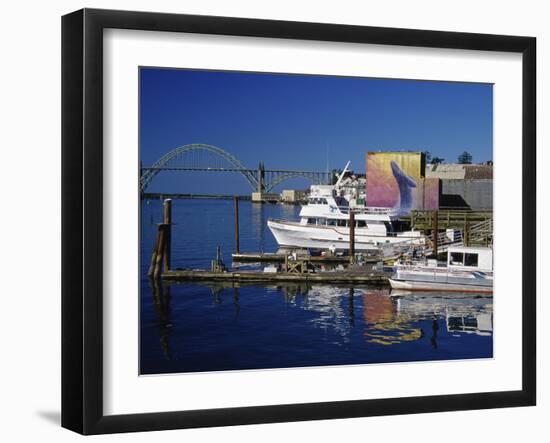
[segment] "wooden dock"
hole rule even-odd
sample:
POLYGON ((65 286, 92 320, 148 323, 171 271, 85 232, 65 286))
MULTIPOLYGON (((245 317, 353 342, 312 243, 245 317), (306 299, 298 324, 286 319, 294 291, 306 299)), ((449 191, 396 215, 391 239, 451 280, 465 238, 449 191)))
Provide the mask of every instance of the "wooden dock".
POLYGON ((387 277, 383 274, 369 271, 365 268, 364 272, 352 271, 331 271, 312 273, 275 272, 251 271, 237 271, 215 272, 203 270, 172 270, 163 272, 161 276, 162 280, 175 281, 220 281, 243 282, 256 282, 260 283, 273 282, 305 282, 328 283, 346 283, 367 284, 385 286, 389 285, 387 277))
MULTIPOLYGON (((283 253, 236 253, 232 255, 233 261, 239 263, 284 263, 287 255, 283 253)), ((350 264, 350 257, 347 255, 331 255, 319 256, 303 255, 298 254, 298 259, 304 259, 314 264, 350 264)), ((381 258, 377 256, 365 256, 364 258, 366 263, 375 263, 381 261, 381 258)))
MULTIPOLYGON (((165 199, 163 210, 163 223, 159 224, 155 245, 152 254, 148 275, 152 280, 179 281, 246 282, 254 283, 299 282, 363 284, 381 285, 388 286, 387 276, 382 272, 374 271, 370 263, 380 261, 379 257, 365 256, 362 265, 355 264, 355 255, 344 256, 336 255, 312 256, 296 251, 295 257, 290 258, 284 253, 240 253, 239 246, 239 225, 238 198, 234 198, 235 220, 235 248, 236 252, 233 256, 233 261, 250 262, 283 262, 282 269, 262 270, 228 270, 221 260, 219 246, 216 258, 212 260, 210 270, 202 269, 171 269, 171 240, 172 210, 171 199, 165 199), (320 264, 349 265, 345 268, 340 265, 338 270, 320 270, 316 265, 320 264)), ((350 251, 354 251, 353 234, 350 243, 350 251)))

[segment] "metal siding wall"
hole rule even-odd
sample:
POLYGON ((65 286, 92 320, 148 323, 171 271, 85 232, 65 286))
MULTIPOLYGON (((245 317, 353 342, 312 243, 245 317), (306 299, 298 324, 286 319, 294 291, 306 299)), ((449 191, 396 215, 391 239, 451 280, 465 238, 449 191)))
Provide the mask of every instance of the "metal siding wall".
POLYGON ((442 190, 443 200, 445 200, 445 195, 460 195, 470 207, 475 210, 491 210, 493 207, 493 180, 489 179, 472 180, 450 179, 442 179, 442 190))

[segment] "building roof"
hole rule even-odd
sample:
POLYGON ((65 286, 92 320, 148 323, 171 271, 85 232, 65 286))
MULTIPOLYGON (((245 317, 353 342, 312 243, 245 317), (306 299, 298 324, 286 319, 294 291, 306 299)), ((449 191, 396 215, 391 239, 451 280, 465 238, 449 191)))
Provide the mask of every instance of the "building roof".
POLYGON ((493 179, 493 165, 477 164, 427 164, 425 173, 426 177, 436 177, 442 179, 468 179, 472 180, 483 179, 493 179))
POLYGON ((465 179, 493 179, 493 165, 465 165, 465 179))

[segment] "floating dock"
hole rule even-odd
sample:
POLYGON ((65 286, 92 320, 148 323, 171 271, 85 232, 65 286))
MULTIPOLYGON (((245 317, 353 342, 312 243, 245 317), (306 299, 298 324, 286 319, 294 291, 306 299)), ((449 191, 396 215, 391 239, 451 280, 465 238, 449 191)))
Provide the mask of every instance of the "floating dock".
POLYGON ((362 272, 354 271, 329 271, 314 273, 272 272, 254 271, 236 271, 214 272, 203 270, 172 270, 161 273, 161 280, 178 281, 220 281, 243 282, 305 282, 328 283, 348 283, 367 284, 385 286, 389 286, 388 278, 384 274, 380 273, 370 272, 365 268, 362 272))
MULTIPOLYGON (((234 253, 232 256, 233 261, 239 263, 284 263, 288 254, 280 253, 234 253)), ((350 264, 350 257, 346 255, 331 255, 319 256, 303 255, 298 254, 298 258, 306 260, 314 264, 350 264)), ((366 263, 375 263, 383 260, 379 257, 373 257, 365 256, 364 259, 366 263)))

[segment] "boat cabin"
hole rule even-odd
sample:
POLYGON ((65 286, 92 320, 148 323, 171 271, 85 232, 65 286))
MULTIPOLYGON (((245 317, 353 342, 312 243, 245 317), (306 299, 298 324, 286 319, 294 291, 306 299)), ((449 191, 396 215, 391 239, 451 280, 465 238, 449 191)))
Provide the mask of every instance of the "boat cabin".
POLYGON ((447 266, 450 269, 477 271, 484 271, 486 272, 493 271, 493 253, 492 248, 480 247, 473 247, 457 246, 455 247, 450 247, 448 251, 447 266))

